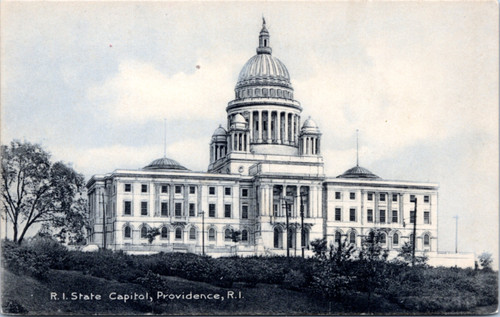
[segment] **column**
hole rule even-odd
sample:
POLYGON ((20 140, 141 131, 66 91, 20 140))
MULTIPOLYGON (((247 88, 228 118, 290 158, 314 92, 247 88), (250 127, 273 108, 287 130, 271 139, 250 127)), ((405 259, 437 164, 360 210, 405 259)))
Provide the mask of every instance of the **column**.
POLYGON ((271 137, 272 137, 271 132, 271 117, 272 119, 271 112, 269 111, 267 111, 267 143, 271 143, 272 142, 271 137))
POLYGON ((286 112, 284 112, 284 133, 283 138, 284 144, 288 144, 288 113, 286 112))
POLYGON ((277 111, 277 115, 276 130, 276 135, 277 143, 280 144, 281 142, 281 112, 279 111, 277 111))
POLYGON ((321 153, 320 150, 320 138, 318 135, 317 140, 317 154, 319 155, 321 153))
POLYGON ((248 126, 250 135, 249 136, 249 140, 248 140, 249 142, 253 141, 253 111, 254 110, 250 111, 249 116, 249 122, 248 126))
POLYGON ((262 142, 263 138, 263 116, 262 111, 258 111, 258 133, 259 133, 258 137, 258 141, 259 143, 262 142))
POLYGON ((189 216, 189 205, 188 194, 189 186, 185 184, 181 186, 183 186, 184 202, 184 217, 188 218, 189 216))
POLYGON ((260 191, 260 202, 259 206, 261 210, 260 209, 260 214, 261 216, 265 216, 266 215, 265 212, 265 192, 264 187, 262 184, 259 189, 260 191))
POLYGON ((172 220, 174 213, 174 193, 175 187, 174 189, 174 184, 171 182, 169 185, 169 208, 168 213, 169 211, 170 222, 172 222, 172 220))

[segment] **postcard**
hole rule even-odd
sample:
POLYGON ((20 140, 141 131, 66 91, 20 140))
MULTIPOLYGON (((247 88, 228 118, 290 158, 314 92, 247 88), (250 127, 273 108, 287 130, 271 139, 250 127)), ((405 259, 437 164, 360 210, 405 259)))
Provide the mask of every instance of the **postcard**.
POLYGON ((3 314, 38 315, 356 315, 360 314, 399 315, 492 314, 498 310, 498 247, 499 12, 497 1, 372 2, 216 1, 133 1, 90 2, 4 1, 1 5, 1 122, 2 150, 1 301, 3 314))

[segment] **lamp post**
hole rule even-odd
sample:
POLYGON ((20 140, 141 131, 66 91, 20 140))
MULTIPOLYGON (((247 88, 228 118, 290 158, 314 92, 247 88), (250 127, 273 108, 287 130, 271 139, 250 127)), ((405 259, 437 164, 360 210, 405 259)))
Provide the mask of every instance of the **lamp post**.
POLYGON ((205 242, 204 225, 204 216, 205 212, 204 211, 200 211, 199 214, 200 215, 202 216, 202 254, 204 257, 205 253, 205 242))
POLYGON ((303 259, 305 256, 305 249, 304 224, 304 211, 303 196, 304 195, 300 194, 300 208, 301 226, 301 254, 303 259))
POLYGON ((416 265, 415 264, 415 258, 416 240, 416 232, 417 214, 417 198, 414 198, 413 202, 415 203, 415 207, 413 217, 413 228, 412 247, 412 266, 416 265))

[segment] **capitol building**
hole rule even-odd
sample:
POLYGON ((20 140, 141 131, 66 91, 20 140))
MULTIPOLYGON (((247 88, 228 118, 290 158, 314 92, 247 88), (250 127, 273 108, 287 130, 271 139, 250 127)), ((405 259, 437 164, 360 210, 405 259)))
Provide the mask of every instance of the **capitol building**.
POLYGON ((123 250, 130 253, 173 252, 188 252, 213 256, 246 255, 272 255, 309 256, 313 254, 309 243, 315 239, 326 238, 330 244, 343 240, 358 246, 372 230, 380 229, 383 233, 382 244, 392 255, 396 254, 405 242, 410 242, 415 228, 416 252, 431 255, 438 252, 438 184, 407 181, 386 180, 357 164, 340 175, 325 176, 322 152, 322 130, 331 127, 319 127, 312 118, 303 118, 301 103, 294 99, 294 91, 287 67, 273 55, 269 34, 264 20, 258 39, 257 53, 246 62, 240 72, 235 88, 234 99, 226 104, 227 122, 217 127, 208 142, 210 154, 207 172, 191 171, 182 164, 166 157, 159 158, 139 169, 118 169, 108 174, 93 176, 87 184, 91 227, 88 242, 110 250, 123 250), (159 233, 152 242, 148 242, 148 232, 155 227, 159 233), (237 241, 233 239, 235 232, 239 233, 237 241))

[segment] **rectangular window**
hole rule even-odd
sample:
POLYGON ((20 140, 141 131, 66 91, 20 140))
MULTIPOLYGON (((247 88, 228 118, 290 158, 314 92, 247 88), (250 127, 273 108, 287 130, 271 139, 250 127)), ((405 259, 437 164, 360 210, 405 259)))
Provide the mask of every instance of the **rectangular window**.
POLYGON ((349 219, 350 217, 350 221, 356 221, 356 210, 353 208, 351 208, 349 214, 350 214, 349 219))
POLYGON ((424 224, 430 224, 430 213, 429 211, 425 211, 424 214, 424 224))
POLYGON ((416 211, 412 210, 410 212, 410 222, 412 225, 415 221, 415 212, 416 211))
POLYGON ((231 205, 227 204, 224 207, 224 214, 225 218, 231 218, 231 205))
POLYGON ((182 192, 182 186, 178 185, 176 185, 175 188, 175 193, 177 194, 181 194, 182 192))
POLYGON ((372 209, 368 209, 367 212, 367 222, 373 222, 373 211, 372 209))
POLYGON ((124 204, 124 215, 131 215, 131 201, 125 201, 124 204))
POLYGON ((161 205, 161 216, 168 216, 168 202, 162 202, 161 205))
POLYGON ((410 202, 414 202, 416 197, 414 196, 416 195, 410 195, 410 202))
POLYGON ((424 195, 424 203, 429 203, 430 199, 429 200, 430 197, 426 195, 425 197, 424 195))
POLYGON ((397 210, 393 210, 392 213, 392 221, 393 223, 397 223, 398 221, 398 214, 397 210))
POLYGON ((215 195, 215 187, 209 187, 209 195, 215 195))
POLYGON ((196 187, 194 186, 190 186, 189 189, 189 193, 191 194, 195 194, 196 192, 196 187))
POLYGON ((393 202, 397 202, 398 200, 398 195, 397 194, 393 194, 392 196, 392 200, 393 202))
POLYGON ((189 215, 190 217, 194 217, 195 215, 195 205, 194 203, 190 203, 189 206, 189 215))
POLYGON ((381 223, 385 223, 386 221, 386 217, 385 210, 380 210, 379 213, 379 222, 381 223))
POLYGON ((369 200, 367 201, 372 201, 373 199, 373 193, 368 193, 367 199, 369 200))
POLYGON ((335 221, 341 221, 341 208, 335 208, 335 221))
POLYGON ((242 197, 248 197, 248 189, 242 189, 242 197))
POLYGON ((181 217, 182 215, 182 203, 175 203, 175 216, 177 217, 181 217))
POLYGON ((209 204, 209 217, 215 217, 215 204, 209 204))
POLYGON ((229 187, 225 187, 225 195, 231 195, 231 188, 229 187))
POLYGON ((148 202, 144 201, 142 202, 141 203, 141 215, 148 215, 148 202))
POLYGON ((356 196, 354 192, 351 192, 350 194, 350 198, 351 200, 355 200, 355 196, 356 196))
POLYGON ((142 184, 141 187, 141 192, 143 193, 147 193, 148 191, 148 185, 144 184, 142 184))
POLYGON ((248 219, 248 205, 242 205, 242 218, 244 219, 248 219))
POLYGON ((131 192, 131 184, 124 184, 124 191, 127 192, 131 192))
POLYGON ((380 201, 385 201, 385 194, 381 193, 380 196, 380 201))
POLYGON ((335 199, 341 199, 341 192, 335 192, 335 199))
POLYGON ((168 193, 168 186, 166 185, 162 185, 161 188, 161 193, 168 193))

